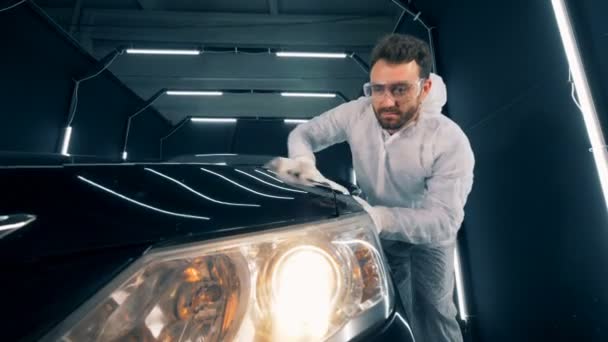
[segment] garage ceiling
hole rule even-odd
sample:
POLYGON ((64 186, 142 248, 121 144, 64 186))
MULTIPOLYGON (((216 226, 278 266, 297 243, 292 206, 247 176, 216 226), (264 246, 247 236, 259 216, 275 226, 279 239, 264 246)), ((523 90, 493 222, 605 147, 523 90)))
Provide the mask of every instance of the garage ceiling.
MULTIPOLYGON (((226 48, 229 52, 206 52, 193 56, 142 55, 122 54, 111 64, 110 70, 145 100, 161 89, 192 90, 263 90, 319 92, 339 92, 349 99, 359 97, 361 86, 369 76, 352 58, 338 59, 280 58, 267 51, 353 52, 367 62, 372 47, 379 37, 393 31, 402 10, 390 0, 376 1, 356 0, 346 3, 336 0, 205 0, 35 0, 53 19, 63 27, 92 55, 100 59, 120 47, 167 49, 208 49, 226 48)), ((343 102, 342 98, 289 98, 274 94, 225 94, 218 97, 171 96, 164 95, 153 104, 164 115, 174 123, 188 116, 221 117, 269 117, 306 118, 314 116, 343 102)))

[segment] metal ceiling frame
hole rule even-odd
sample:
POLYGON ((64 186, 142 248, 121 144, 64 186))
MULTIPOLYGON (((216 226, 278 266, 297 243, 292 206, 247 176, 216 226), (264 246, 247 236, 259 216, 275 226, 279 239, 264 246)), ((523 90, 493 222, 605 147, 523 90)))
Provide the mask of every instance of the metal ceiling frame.
POLYGON ((423 20, 422 16, 422 12, 416 9, 411 0, 407 0, 407 4, 404 0, 390 0, 395 4, 400 8, 401 8, 402 12, 393 29, 394 34, 405 20, 405 14, 411 16, 413 21, 418 23, 427 30, 428 36, 429 46, 431 51, 432 63, 432 71, 436 73, 437 70, 434 45, 432 31, 436 26, 430 26, 423 20))
POLYGON ((147 100, 145 101, 143 106, 133 114, 128 117, 126 127, 125 135, 123 140, 122 159, 123 161, 127 159, 127 148, 131 125, 133 119, 142 113, 148 108, 157 100, 166 93, 167 89, 163 88, 157 92, 147 100))

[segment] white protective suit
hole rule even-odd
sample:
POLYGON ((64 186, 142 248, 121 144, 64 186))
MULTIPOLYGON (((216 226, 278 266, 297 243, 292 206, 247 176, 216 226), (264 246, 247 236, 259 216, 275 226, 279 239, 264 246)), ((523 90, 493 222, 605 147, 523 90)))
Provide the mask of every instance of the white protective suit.
POLYGON ((473 184, 474 157, 468 139, 459 126, 440 112, 448 97, 442 78, 431 73, 432 88, 421 106, 421 114, 417 121, 390 135, 381 128, 373 111, 370 98, 363 97, 339 106, 295 128, 288 138, 289 158, 314 160, 314 152, 344 141, 349 143, 352 153, 354 167, 360 187, 367 196, 371 208, 366 208, 376 224, 396 283, 405 306, 417 341, 461 341, 462 337, 455 317, 457 312, 453 302, 454 279, 453 275, 454 249, 457 233, 464 217, 464 206, 473 184))

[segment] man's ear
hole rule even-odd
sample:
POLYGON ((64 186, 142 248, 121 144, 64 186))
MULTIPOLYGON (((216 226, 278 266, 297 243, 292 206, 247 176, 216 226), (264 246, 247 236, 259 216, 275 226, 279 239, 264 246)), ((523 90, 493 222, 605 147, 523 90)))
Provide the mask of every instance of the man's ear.
POLYGON ((419 99, 421 104, 423 102, 430 92, 430 91, 432 87, 432 81, 429 76, 429 78, 425 79, 424 83, 422 84, 422 88, 421 93, 419 99))

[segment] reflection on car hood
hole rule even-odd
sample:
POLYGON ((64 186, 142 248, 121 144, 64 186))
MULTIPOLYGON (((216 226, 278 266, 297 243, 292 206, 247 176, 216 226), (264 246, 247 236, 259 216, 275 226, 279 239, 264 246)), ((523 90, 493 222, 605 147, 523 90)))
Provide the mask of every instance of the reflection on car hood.
MULTIPOLYGON (((0 187, 10 190, 2 192, 0 207, 3 215, 20 213, 37 215, 36 221, 3 239, 0 253, 18 255, 26 245, 39 257, 123 245, 162 241, 193 235, 216 235, 229 230, 272 224, 313 220, 334 216, 336 211, 333 193, 328 191, 294 186, 282 182, 263 169, 249 166, 239 167, 198 164, 162 163, 158 164, 100 165, 69 165, 51 168, 0 169, 0 187)), ((343 212, 359 211, 358 206, 348 206, 347 196, 337 196, 343 200, 337 202, 343 212)))

